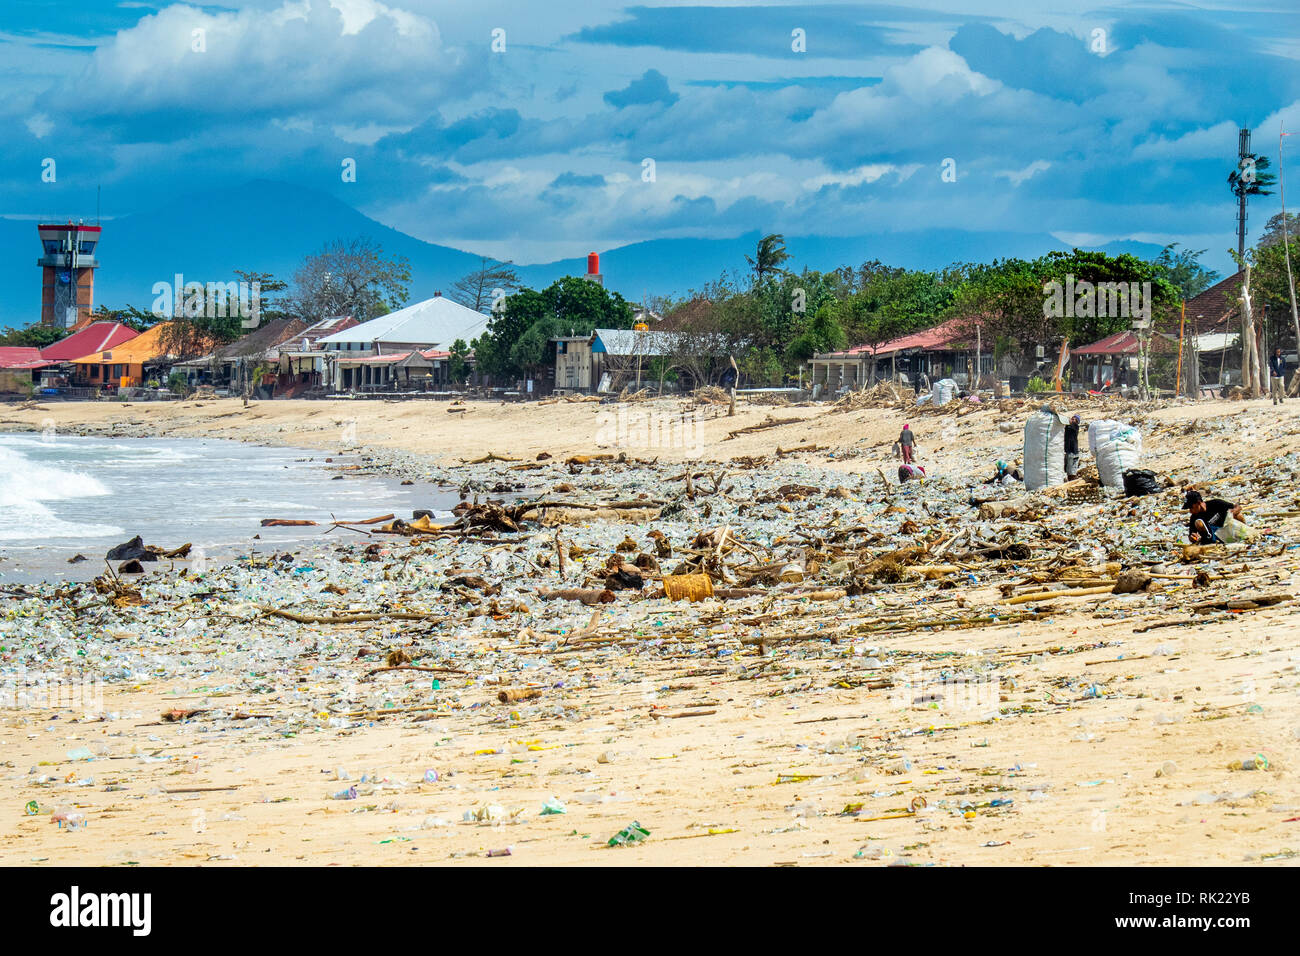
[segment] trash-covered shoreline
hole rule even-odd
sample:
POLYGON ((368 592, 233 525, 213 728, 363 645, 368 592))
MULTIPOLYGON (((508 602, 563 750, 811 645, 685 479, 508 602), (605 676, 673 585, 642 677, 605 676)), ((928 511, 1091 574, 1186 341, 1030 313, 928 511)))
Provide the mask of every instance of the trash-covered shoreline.
MULTIPOLYGON (((1295 517, 1296 452, 1214 476, 1213 492, 1254 503, 1262 534, 1251 544, 1199 547, 1180 540, 1182 487, 1201 478, 1195 465, 1162 470, 1162 491, 1134 499, 1097 487, 1095 467, 1078 481, 1031 495, 960 473, 900 484, 884 464, 852 474, 802 455, 740 455, 727 462, 682 463, 628 450, 564 456, 491 454, 465 464, 367 449, 358 466, 462 489, 452 521, 412 516, 338 526, 308 546, 196 570, 180 557, 152 562, 143 576, 106 571, 92 585, 30 585, 0 592, 0 689, 11 693, 6 732, 38 759, 11 762, 3 774, 14 804, 37 806, 24 834, 90 837, 146 805, 173 817, 199 797, 257 806, 286 803, 270 768, 253 783, 232 773, 255 752, 290 741, 317 754, 312 778, 296 780, 286 801, 307 812, 362 811, 394 841, 437 849, 427 859, 510 854, 528 863, 568 858, 573 845, 630 854, 674 852, 688 836, 723 841, 744 862, 738 842, 771 844, 762 863, 868 860, 902 863, 1000 862, 992 848, 1026 841, 1020 811, 1077 785, 1014 757, 1041 735, 1089 747, 1101 719, 1140 724, 1152 732, 1205 719, 1192 703, 1256 728, 1239 742, 1238 763, 1264 758, 1242 786, 1227 756, 1208 761, 1226 776, 1171 801, 1254 808, 1261 814, 1294 804, 1283 697, 1295 694, 1294 642, 1269 646, 1253 625, 1289 616, 1298 560, 1283 526, 1295 517), (1248 695, 1234 684, 1172 693, 1168 664, 1228 635, 1262 669, 1248 695), (702 776, 725 754, 746 791, 719 780, 702 789, 718 812, 706 816, 660 775, 678 734, 687 734, 702 776), (96 687, 100 709, 14 707, 52 684, 96 687), (338 766, 332 752, 383 739, 379 769, 338 766), (834 835, 836 825, 880 819, 907 837, 834 835), (94 738, 86 755, 47 728, 94 738), (171 774, 189 770, 198 789, 166 785, 171 774), (554 819, 578 825, 572 837, 555 836, 554 819), (528 839, 566 843, 529 854, 528 839), (655 783, 662 800, 634 792, 655 783)), ((1269 861, 1265 844, 1223 862, 1269 861)), ((1200 649, 1196 666, 1214 674, 1214 650, 1200 649)), ((1156 764, 1122 768, 1148 783, 1156 764)), ((175 549, 181 539, 142 544, 175 549)))

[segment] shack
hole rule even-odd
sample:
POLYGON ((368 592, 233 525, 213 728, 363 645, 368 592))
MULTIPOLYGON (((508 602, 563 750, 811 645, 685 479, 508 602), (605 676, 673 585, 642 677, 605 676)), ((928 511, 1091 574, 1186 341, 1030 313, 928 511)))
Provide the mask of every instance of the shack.
POLYGON ((962 386, 968 386, 978 357, 980 377, 994 374, 996 366, 992 342, 981 340, 978 317, 959 316, 927 329, 901 336, 879 344, 863 344, 840 351, 815 354, 810 361, 810 386, 820 386, 820 391, 831 393, 859 388, 881 379, 900 375, 914 384, 923 374, 933 381, 951 377, 962 386))

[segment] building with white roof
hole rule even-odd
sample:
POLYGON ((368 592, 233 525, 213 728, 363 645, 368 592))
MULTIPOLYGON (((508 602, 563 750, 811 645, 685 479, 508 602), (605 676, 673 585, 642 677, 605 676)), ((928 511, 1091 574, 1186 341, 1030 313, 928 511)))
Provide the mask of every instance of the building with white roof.
POLYGON ((353 326, 317 340, 316 347, 327 351, 349 353, 353 356, 386 354, 436 349, 448 351, 458 338, 468 343, 486 330, 488 316, 435 293, 434 297, 353 326))

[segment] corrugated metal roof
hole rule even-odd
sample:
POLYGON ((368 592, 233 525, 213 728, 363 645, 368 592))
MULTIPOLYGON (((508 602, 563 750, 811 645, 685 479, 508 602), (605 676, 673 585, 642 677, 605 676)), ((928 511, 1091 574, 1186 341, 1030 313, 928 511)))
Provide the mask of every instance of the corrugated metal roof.
MULTIPOLYGON (((341 366, 378 365, 398 365, 411 362, 413 356, 417 355, 424 359, 432 361, 450 357, 450 352, 432 349, 420 351, 410 351, 377 355, 339 358, 337 363, 341 366)), ((295 355, 299 355, 304 353, 290 353, 295 355)), ((307 353, 314 355, 325 353, 307 353)))
POLYGON ((259 355, 272 351, 277 346, 295 337, 300 337, 307 327, 307 323, 300 319, 285 318, 273 320, 264 324, 257 329, 219 349, 213 355, 219 361, 236 359, 259 355))
POLYGON ((592 351, 619 356, 661 356, 670 354, 674 347, 677 336, 669 332, 605 329, 597 329, 593 332, 592 351))
POLYGON ((43 359, 39 349, 32 347, 0 347, 0 369, 21 370, 38 368, 57 363, 43 359))
MULTIPOLYGON (((1085 346, 1071 349, 1071 354, 1078 355, 1137 355, 1140 350, 1140 343, 1137 335, 1132 330, 1124 330, 1085 346)), ((1152 338, 1151 343, 1153 351, 1165 351, 1177 346, 1177 338, 1164 333, 1157 333, 1152 338)))
POLYGON ((423 344, 448 347, 458 338, 468 342, 485 331, 489 317, 442 296, 435 297, 318 339, 317 343, 324 347, 349 343, 370 344, 374 343, 423 344))
POLYGON ((165 358, 167 354, 162 344, 164 332, 174 323, 169 321, 157 323, 136 337, 110 349, 91 353, 73 360, 77 364, 139 364, 161 358, 165 358))
POLYGON ((940 350, 960 340, 971 339, 973 344, 975 333, 974 320, 964 315, 932 327, 887 341, 874 349, 869 345, 861 345, 841 351, 816 355, 816 359, 855 358, 869 357, 874 354, 876 358, 914 350, 940 350))
POLYGON ((137 337, 140 333, 120 323, 111 321, 96 321, 76 332, 40 350, 42 357, 54 361, 72 361, 79 357, 119 346, 137 337))

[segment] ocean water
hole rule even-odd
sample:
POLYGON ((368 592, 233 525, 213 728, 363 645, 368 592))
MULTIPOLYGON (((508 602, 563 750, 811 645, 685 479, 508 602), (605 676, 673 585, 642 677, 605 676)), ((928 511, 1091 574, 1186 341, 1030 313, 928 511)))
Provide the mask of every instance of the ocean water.
MULTIPOLYGON (((141 534, 145 543, 170 549, 188 542, 212 561, 257 550, 261 553, 319 537, 329 527, 261 528, 262 518, 304 519, 328 522, 332 513, 340 519, 356 520, 391 513, 405 519, 418 507, 444 512, 458 501, 454 490, 421 483, 405 486, 396 479, 373 476, 352 477, 327 467, 324 452, 301 449, 253 446, 225 440, 65 437, 0 433, 0 584, 40 580, 86 580, 104 571, 104 554, 115 545, 141 534), (68 565, 68 558, 80 552, 88 561, 68 565)), ((341 529, 331 532, 331 539, 356 536, 341 529)), ((334 455, 334 465, 352 461, 334 455)))

